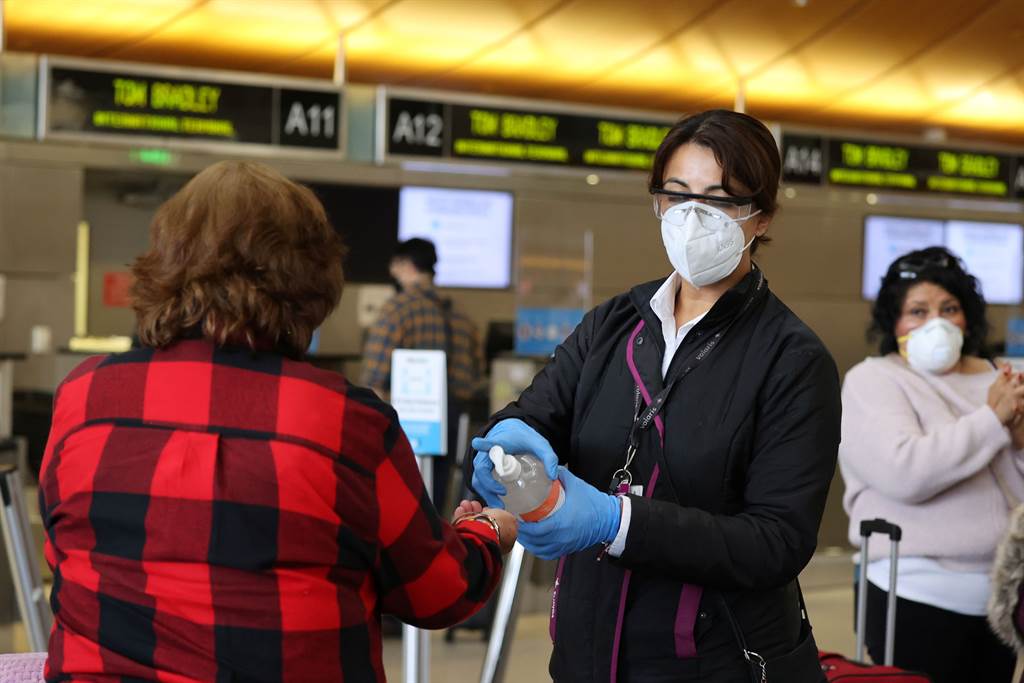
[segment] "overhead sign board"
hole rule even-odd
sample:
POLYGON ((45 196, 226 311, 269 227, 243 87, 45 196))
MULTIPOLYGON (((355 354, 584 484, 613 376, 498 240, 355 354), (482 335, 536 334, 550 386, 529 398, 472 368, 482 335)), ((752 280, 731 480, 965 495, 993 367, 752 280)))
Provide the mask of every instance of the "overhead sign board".
POLYGON ((1020 158, 998 153, 949 147, 904 145, 889 142, 783 134, 783 177, 786 182, 820 183, 824 181, 832 185, 921 192, 997 197, 1024 197, 1024 170, 1020 158))
POLYGON ((616 114, 607 116, 563 110, 497 106, 486 101, 475 104, 386 93, 382 98, 383 113, 379 149, 382 157, 425 157, 538 164, 554 166, 646 171, 650 169, 654 154, 671 125, 670 121, 642 117, 632 118, 616 114))
POLYGON ((1024 156, 1018 156, 1016 159, 1016 167, 1013 176, 1013 181, 1012 188, 1013 196, 1019 199, 1024 199, 1024 156))
POLYGON ((783 182, 791 182, 820 184, 822 180, 824 164, 823 149, 823 142, 821 136, 809 136, 785 134, 783 138, 782 160, 783 164, 783 182))
POLYGON ((41 61, 42 137, 117 140, 138 144, 140 138, 156 138, 166 142, 214 143, 339 151, 341 138, 341 91, 329 84, 311 81, 291 82, 283 78, 280 84, 258 77, 217 72, 167 70, 136 65, 124 65, 45 58, 41 61))

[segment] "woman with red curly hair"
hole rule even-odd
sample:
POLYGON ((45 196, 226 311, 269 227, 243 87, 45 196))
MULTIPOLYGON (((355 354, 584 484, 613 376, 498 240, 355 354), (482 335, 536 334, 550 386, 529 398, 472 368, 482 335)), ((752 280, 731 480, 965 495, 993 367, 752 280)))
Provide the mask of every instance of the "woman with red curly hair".
POLYGON ((40 482, 40 500, 54 582, 51 602, 55 617, 46 672, 47 681, 382 681, 380 615, 385 612, 429 629, 452 625, 478 610, 492 591, 517 532, 510 514, 465 503, 454 526, 440 519, 428 499, 408 443, 391 408, 340 376, 301 361, 313 332, 337 304, 342 291, 344 247, 314 195, 266 166, 249 162, 221 162, 203 171, 158 210, 152 225, 152 247, 134 263, 134 303, 142 349, 86 360, 59 387, 40 482))

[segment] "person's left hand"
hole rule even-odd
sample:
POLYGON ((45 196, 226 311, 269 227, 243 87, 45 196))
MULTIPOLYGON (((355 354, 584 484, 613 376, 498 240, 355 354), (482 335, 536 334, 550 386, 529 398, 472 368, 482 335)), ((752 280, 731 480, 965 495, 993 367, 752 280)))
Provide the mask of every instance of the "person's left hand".
POLYGON ((548 517, 538 522, 530 523, 522 521, 519 525, 519 542, 533 554, 544 559, 555 559, 590 547, 596 544, 612 542, 618 532, 621 516, 621 501, 616 497, 600 491, 574 475, 563 466, 558 468, 558 478, 564 487, 565 499, 563 505, 548 517))
POLYGON ((453 524, 463 517, 469 515, 481 513, 483 509, 483 505, 477 501, 463 499, 455 510, 452 519, 453 524))
MULTIPOLYGON (((1017 450, 1024 450, 1024 413, 1017 412, 1006 425, 1010 432, 1012 447, 1017 450)), ((1008 364, 1002 368, 1003 374, 1012 385, 1016 386, 1020 386, 1024 385, 1024 373, 1013 372, 1008 364)))
POLYGON ((1024 415, 1016 415, 1008 426, 1011 437, 1011 447, 1017 450, 1024 450, 1024 415))

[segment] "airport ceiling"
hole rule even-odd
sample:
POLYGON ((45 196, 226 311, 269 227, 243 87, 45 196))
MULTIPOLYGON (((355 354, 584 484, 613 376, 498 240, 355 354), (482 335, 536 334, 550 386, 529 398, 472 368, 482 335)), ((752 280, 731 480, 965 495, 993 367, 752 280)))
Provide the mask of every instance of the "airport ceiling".
POLYGON ((348 81, 382 83, 683 112, 718 106, 732 107, 738 88, 745 90, 747 112, 766 119, 822 126, 920 133, 929 128, 944 128, 950 136, 1024 144, 1024 0, 17 0, 2 0, 5 15, 6 49, 13 50, 331 78, 339 39, 343 34, 348 81))

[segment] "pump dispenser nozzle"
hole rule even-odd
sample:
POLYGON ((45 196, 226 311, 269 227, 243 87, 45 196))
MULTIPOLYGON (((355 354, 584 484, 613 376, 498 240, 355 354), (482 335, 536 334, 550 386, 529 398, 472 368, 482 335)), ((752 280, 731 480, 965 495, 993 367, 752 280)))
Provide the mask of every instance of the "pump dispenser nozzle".
POLYGON ((522 469, 521 463, 514 457, 506 453, 500 445, 494 445, 489 452, 489 456, 494 466, 495 473, 499 479, 509 481, 517 479, 521 475, 522 469))

